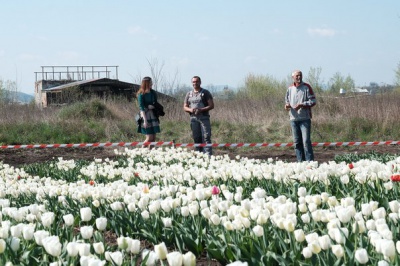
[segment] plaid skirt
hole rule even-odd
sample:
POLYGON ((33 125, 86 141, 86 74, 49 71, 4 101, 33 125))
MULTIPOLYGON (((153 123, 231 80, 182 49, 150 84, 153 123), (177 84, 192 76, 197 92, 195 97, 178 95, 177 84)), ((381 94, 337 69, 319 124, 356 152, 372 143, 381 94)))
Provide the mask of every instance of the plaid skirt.
POLYGON ((136 132, 141 133, 147 135, 153 135, 157 133, 160 133, 159 119, 155 116, 153 110, 148 110, 145 112, 147 123, 148 123, 148 127, 146 128, 143 127, 143 121, 141 124, 138 128, 138 131, 136 132))

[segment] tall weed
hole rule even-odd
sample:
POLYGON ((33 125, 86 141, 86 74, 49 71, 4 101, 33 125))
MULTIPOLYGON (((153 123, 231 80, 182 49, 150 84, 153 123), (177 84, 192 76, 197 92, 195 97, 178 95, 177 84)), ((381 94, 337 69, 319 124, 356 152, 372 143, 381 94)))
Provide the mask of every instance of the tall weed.
MULTIPOLYGON (((76 103, 68 106, 39 109, 32 105, 6 105, 0 106, 0 144, 9 144, 96 142, 117 142, 144 141, 144 136, 136 132, 134 117, 139 108, 135 102, 93 99, 89 101, 76 103)), ((383 94, 381 95, 342 98, 317 95, 317 104, 313 109, 312 140, 316 142, 335 141, 359 141, 400 140, 400 94, 383 94)), ((292 142, 288 114, 284 109, 283 96, 269 95, 261 98, 251 99, 244 97, 237 97, 232 100, 222 100, 215 98, 215 109, 210 112, 213 132, 212 141, 217 143, 256 142, 292 142)), ((166 113, 165 117, 160 117, 161 133, 157 135, 157 140, 164 141, 170 141, 174 140, 178 143, 185 143, 192 142, 189 120, 189 115, 183 111, 183 99, 170 100, 160 99, 165 108, 166 113)))

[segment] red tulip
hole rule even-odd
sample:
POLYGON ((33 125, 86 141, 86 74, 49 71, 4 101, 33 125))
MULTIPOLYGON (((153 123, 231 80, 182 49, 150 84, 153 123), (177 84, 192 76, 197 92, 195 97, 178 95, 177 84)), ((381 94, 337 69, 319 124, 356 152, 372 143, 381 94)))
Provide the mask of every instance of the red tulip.
POLYGON ((214 195, 218 195, 220 193, 220 189, 216 186, 213 186, 212 190, 212 194, 214 195))
POLYGON ((95 181, 94 180, 90 180, 89 183, 92 187, 95 183, 95 181))
POLYGON ((348 165, 350 169, 353 169, 354 167, 353 163, 351 163, 348 165))
POLYGON ((391 181, 394 182, 400 182, 400 174, 393 174, 391 177, 391 181))

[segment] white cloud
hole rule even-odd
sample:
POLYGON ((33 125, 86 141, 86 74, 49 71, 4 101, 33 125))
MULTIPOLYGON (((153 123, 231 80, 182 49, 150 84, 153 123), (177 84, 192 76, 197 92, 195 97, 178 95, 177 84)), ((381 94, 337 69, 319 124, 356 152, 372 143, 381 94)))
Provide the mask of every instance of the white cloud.
POLYGON ((309 35, 314 36, 327 37, 331 37, 335 36, 337 32, 333 29, 323 28, 308 28, 307 31, 309 35))
POLYGON ((157 40, 157 36, 151 33, 139 26, 130 26, 132 27, 128 27, 128 34, 133 35, 143 35, 148 37, 153 40, 157 40))

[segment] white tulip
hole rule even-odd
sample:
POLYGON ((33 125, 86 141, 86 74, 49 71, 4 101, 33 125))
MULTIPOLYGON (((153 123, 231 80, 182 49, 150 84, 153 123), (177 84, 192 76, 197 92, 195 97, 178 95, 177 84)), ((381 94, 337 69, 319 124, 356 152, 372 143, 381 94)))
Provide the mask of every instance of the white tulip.
POLYGON ((318 242, 321 248, 321 249, 326 250, 330 248, 331 246, 331 240, 329 236, 327 235, 323 235, 318 238, 318 242))
POLYGON ((257 224, 262 225, 266 223, 267 223, 269 216, 269 215, 264 214, 266 213, 263 213, 259 214, 259 215, 257 219, 257 224))
POLYGON ((189 213, 189 208, 186 206, 182 206, 180 212, 181 210, 181 214, 184 218, 185 217, 189 216, 190 212, 189 213))
POLYGON ((6 243, 4 239, 0 239, 0 254, 4 253, 4 252, 6 249, 6 243))
POLYGON ((93 206, 97 208, 100 207, 101 204, 99 200, 97 200, 97 199, 93 201, 92 204, 93 206))
POLYGON ((96 242, 98 243, 93 243, 93 247, 96 254, 100 254, 99 255, 104 253, 105 252, 105 248, 103 242, 96 242))
POLYGON ((283 223, 284 225, 285 230, 288 232, 293 232, 295 228, 295 225, 291 219, 284 219, 283 223))
POLYGON ((230 263, 225 266, 248 266, 248 264, 249 263, 240 261, 237 261, 230 263))
POLYGON ((10 227, 10 230, 11 236, 20 238, 22 234, 22 230, 24 226, 24 224, 20 224, 22 223, 15 225, 14 225, 10 227))
POLYGON ((168 217, 163 218, 165 217, 162 218, 162 219, 164 226, 164 227, 169 228, 173 227, 172 226, 172 219, 168 217))
POLYGON ((359 248, 361 249, 357 249, 355 253, 355 257, 357 261, 361 264, 366 264, 369 260, 368 254, 366 250, 363 248, 359 248))
POLYGON ((154 246, 154 250, 160 260, 162 260, 166 259, 166 256, 168 253, 166 246, 164 242, 163 242, 159 244, 154 246))
POLYGON ((367 220, 366 223, 366 228, 369 230, 376 230, 376 227, 375 220, 370 219, 372 220, 367 220))
POLYGON ((340 176, 340 179, 343 184, 348 184, 350 180, 349 176, 347 174, 345 175, 340 176))
POLYGON ((227 222, 223 223, 223 227, 224 226, 226 230, 231 231, 233 231, 235 228, 232 222, 230 221, 225 221, 227 222))
POLYGON ((107 225, 107 218, 105 217, 100 217, 96 219, 96 228, 100 231, 104 231, 106 229, 107 225))
POLYGON ((85 208, 81 208, 80 211, 81 220, 85 222, 90 221, 92 217, 92 211, 90 207, 83 207, 85 208))
POLYGON ((130 251, 131 253, 137 255, 135 254, 139 254, 140 250, 140 241, 136 239, 132 239, 132 243, 130 251))
POLYGON ((303 242, 305 239, 305 235, 303 229, 298 229, 294 231, 294 235, 297 242, 303 242))
POLYGON ((122 250, 126 250, 128 249, 130 244, 131 238, 122 236, 120 237, 118 237, 117 240, 118 248, 122 250))
POLYGON ((46 212, 41 215, 41 221, 44 227, 50 227, 53 223, 55 219, 55 214, 52 212, 46 212))
POLYGON ((307 192, 307 191, 305 187, 299 187, 298 190, 297 194, 299 198, 300 197, 305 197, 307 192))
POLYGON ((17 252, 19 250, 20 246, 20 238, 14 237, 12 237, 11 240, 10 246, 12 251, 17 252))
POLYGON ((183 265, 186 266, 195 266, 196 264, 196 256, 191 252, 189 251, 183 255, 183 265))
POLYGON ((181 253, 177 251, 169 253, 168 253, 166 257, 167 257, 168 264, 171 266, 182 266, 183 262, 183 257, 181 253))
POLYGON ((31 225, 25 225, 22 230, 22 234, 24 239, 26 240, 30 240, 33 239, 35 230, 35 227, 31 225))
POLYGON ((365 203, 361 205, 361 211, 363 215, 368 217, 369 216, 372 214, 372 208, 370 204, 369 203, 365 203))
POLYGON ((384 219, 386 216, 386 210, 382 207, 381 207, 377 209, 372 212, 372 215, 375 220, 380 219, 384 219))
POLYGON ((146 260, 146 266, 154 266, 156 263, 157 258, 158 260, 157 254, 153 251, 148 250, 144 250, 142 253, 142 259, 145 260, 146 260))
POLYGON ((316 241, 318 242, 318 240, 319 237, 318 233, 310 233, 306 235, 305 238, 308 244, 309 243, 316 241))
POLYGON ((214 214, 212 215, 211 215, 210 219, 214 226, 215 225, 219 225, 221 221, 219 215, 215 214, 214 214))
POLYGON ((384 240, 380 241, 380 248, 379 248, 381 252, 384 256, 389 258, 390 260, 394 260, 394 258, 396 254, 396 249, 394 241, 390 240, 382 239, 384 240))
POLYGON ((393 182, 390 181, 388 182, 383 183, 384 188, 388 191, 392 190, 393 188, 393 182))
POLYGON ((66 226, 72 226, 74 223, 74 216, 71 214, 66 214, 68 215, 64 215, 63 218, 64 222, 66 226))
POLYGON ((298 208, 301 213, 306 213, 308 210, 307 205, 304 203, 302 203, 298 205, 298 208))
POLYGON ((400 255, 400 241, 397 241, 396 243, 396 247, 397 253, 399 253, 400 255))
POLYGON ((339 208, 336 210, 336 214, 341 223, 348 223, 351 219, 352 218, 351 213, 348 208, 342 207, 344 208, 339 208))
POLYGON ((392 220, 396 225, 398 222, 399 218, 399 214, 397 213, 390 213, 388 216, 390 220, 392 220))
POLYGON ((46 252, 52 256, 56 257, 60 256, 62 249, 62 244, 61 244, 58 236, 50 236, 48 237, 47 237, 42 240, 43 246, 45 248, 46 252))
POLYGON ((258 225, 256 225, 252 230, 254 234, 258 237, 260 237, 264 235, 264 228, 262 226, 258 225))
POLYGON ((91 226, 82 226, 80 229, 80 233, 83 239, 88 239, 92 237, 93 235, 93 227, 91 226))
POLYGON ((378 266, 389 266, 390 265, 387 261, 383 260, 380 260, 377 265, 378 266))
POLYGON ((344 249, 342 245, 336 244, 338 245, 333 245, 331 246, 332 252, 337 258, 340 258, 344 256, 344 249))
POLYGON ((365 232, 366 230, 366 226, 364 221, 357 221, 353 223, 352 230, 354 233, 358 233, 361 234, 365 232))
POLYGON ((306 214, 301 215, 301 218, 304 224, 305 222, 306 224, 310 223, 311 218, 310 217, 308 213, 304 213, 306 214))
POLYGON ((307 259, 312 257, 313 254, 310 248, 308 247, 304 247, 302 251, 303 256, 307 259))
POLYGON ((42 241, 44 238, 49 236, 51 234, 47 231, 41 230, 34 232, 34 236, 36 244, 42 246, 42 241))
POLYGON ((90 244, 88 243, 79 243, 78 247, 79 255, 82 256, 89 256, 90 254, 90 244))
POLYGON ((309 245, 307 246, 311 251, 314 254, 319 254, 321 251, 321 246, 320 246, 318 241, 313 241, 307 244, 309 245))
POLYGON ((209 208, 205 208, 201 210, 201 214, 204 218, 209 219, 210 219, 210 218, 212 214, 209 208))
POLYGON ((389 205, 391 212, 396 213, 399 211, 400 205, 399 201, 397 200, 392 200, 394 201, 390 201, 389 204, 389 205))
POLYGON ((122 265, 123 261, 123 256, 122 252, 118 251, 116 251, 109 254, 110 261, 109 259, 109 261, 114 263, 112 264, 118 265, 118 266, 122 265))
POLYGON ((76 257, 78 255, 79 251, 79 246, 80 244, 76 242, 69 242, 67 245, 67 250, 68 256, 72 257, 76 257))
POLYGON ((146 220, 150 218, 150 213, 146 210, 145 210, 141 212, 141 215, 144 220, 146 220))
POLYGON ((115 202, 114 202, 110 204, 110 208, 114 211, 120 211, 124 209, 124 207, 122 203, 122 202, 117 201, 115 202))

